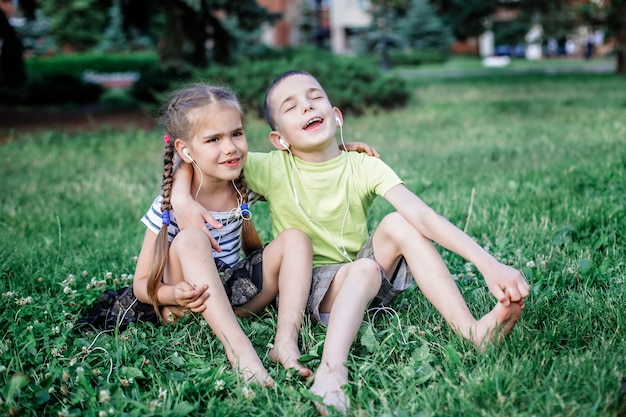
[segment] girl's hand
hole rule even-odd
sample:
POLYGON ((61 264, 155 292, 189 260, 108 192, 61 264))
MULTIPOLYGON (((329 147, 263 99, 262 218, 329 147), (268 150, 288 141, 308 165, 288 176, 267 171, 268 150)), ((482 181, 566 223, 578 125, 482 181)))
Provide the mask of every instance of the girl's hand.
POLYGON ((174 289, 174 296, 177 303, 181 308, 190 310, 195 313, 199 313, 205 310, 206 308, 204 303, 210 295, 208 289, 209 288, 206 284, 199 288, 194 288, 189 282, 184 281, 177 284, 174 289))
POLYGON ((350 151, 355 151, 361 153, 365 153, 369 155, 369 156, 373 156, 380 159, 380 156, 374 148, 367 144, 363 142, 348 142, 344 144, 346 145, 340 144, 339 147, 341 150, 350 151))

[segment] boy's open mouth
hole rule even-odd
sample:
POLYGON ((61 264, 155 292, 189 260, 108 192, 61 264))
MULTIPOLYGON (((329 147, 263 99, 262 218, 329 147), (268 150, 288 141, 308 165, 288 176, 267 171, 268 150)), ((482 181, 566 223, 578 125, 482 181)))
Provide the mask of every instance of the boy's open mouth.
POLYGON ((312 129, 323 123, 324 119, 323 119, 319 117, 315 117, 307 122, 304 126, 303 129, 306 130, 312 129))

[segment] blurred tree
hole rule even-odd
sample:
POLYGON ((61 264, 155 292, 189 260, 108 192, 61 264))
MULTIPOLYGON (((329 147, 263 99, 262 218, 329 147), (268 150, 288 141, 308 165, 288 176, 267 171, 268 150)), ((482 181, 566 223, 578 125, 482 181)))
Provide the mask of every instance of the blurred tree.
POLYGON ((11 90, 19 90, 26 80, 26 75, 23 57, 23 45, 21 40, 14 29, 9 22, 9 18, 13 12, 13 7, 11 2, 2 2, 0 5, 0 85, 11 90))
POLYGON ((434 50, 442 53, 446 53, 449 46, 453 41, 453 37, 449 27, 445 25, 435 11, 429 0, 410 0, 408 8, 405 15, 399 18, 396 32, 403 40, 407 47, 418 50, 434 50))
POLYGON ((189 66, 205 67, 210 62, 226 64, 231 63, 246 52, 246 48, 257 41, 263 24, 275 21, 281 15, 267 11, 254 0, 164 0, 158 3, 147 0, 49 0, 39 2, 32 0, 19 0, 25 16, 34 16, 37 7, 50 19, 52 36, 61 44, 75 50, 87 50, 96 46, 101 40, 103 34, 113 35, 114 30, 122 30, 124 34, 116 33, 115 37, 124 36, 127 40, 140 35, 151 37, 157 45, 162 66, 167 69, 182 70, 189 66))
POLYGON ((51 26, 50 30, 56 41, 59 45, 67 49, 82 51, 88 50, 98 44, 100 38, 106 27, 107 22, 108 10, 111 2, 106 0, 47 0, 38 4, 42 12, 48 17, 51 26))
POLYGON ((455 37, 460 40, 464 40, 470 37, 478 37, 485 29, 483 24, 484 19, 492 15, 495 11, 498 5, 497 0, 433 0, 433 4, 442 16, 444 20, 451 28, 455 37))
POLYGON ((261 6, 254 0, 167 0, 163 2, 166 19, 166 25, 164 34, 159 45, 159 51, 162 64, 167 68, 174 69, 181 69, 187 63, 200 67, 205 67, 211 61, 222 64, 232 64, 240 54, 245 55, 245 48, 251 44, 258 43, 259 32, 265 22, 270 23, 276 20, 280 15, 270 12, 261 6))

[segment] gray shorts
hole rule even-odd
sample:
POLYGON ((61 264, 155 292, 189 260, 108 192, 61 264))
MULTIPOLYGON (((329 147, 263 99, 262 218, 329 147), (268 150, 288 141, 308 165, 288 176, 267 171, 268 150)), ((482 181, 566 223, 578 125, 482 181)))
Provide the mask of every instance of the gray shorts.
MULTIPOLYGON (((340 268, 347 263, 333 264, 319 266, 313 269, 311 289, 306 308, 306 312, 310 317, 313 323, 320 322, 327 324, 327 315, 319 313, 319 307, 327 292, 336 274, 340 268)), ((390 281, 381 269, 381 286, 377 294, 371 302, 369 307, 386 306, 396 297, 414 283, 413 278, 408 268, 405 258, 401 257, 390 281)), ((375 260, 372 239, 371 235, 368 240, 360 250, 355 259, 369 258, 375 260)))

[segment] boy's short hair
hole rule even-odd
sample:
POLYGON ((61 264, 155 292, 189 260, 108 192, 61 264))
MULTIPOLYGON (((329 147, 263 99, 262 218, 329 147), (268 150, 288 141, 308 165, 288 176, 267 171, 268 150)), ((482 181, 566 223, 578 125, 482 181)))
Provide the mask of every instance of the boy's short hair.
POLYGON ((264 102, 264 116, 266 121, 272 130, 275 130, 275 121, 272 115, 272 111, 270 101, 269 103, 269 98, 276 86, 282 82, 285 79, 295 75, 303 75, 311 77, 316 79, 312 74, 307 72, 303 70, 290 70, 281 74, 274 79, 269 86, 266 91, 264 102))

